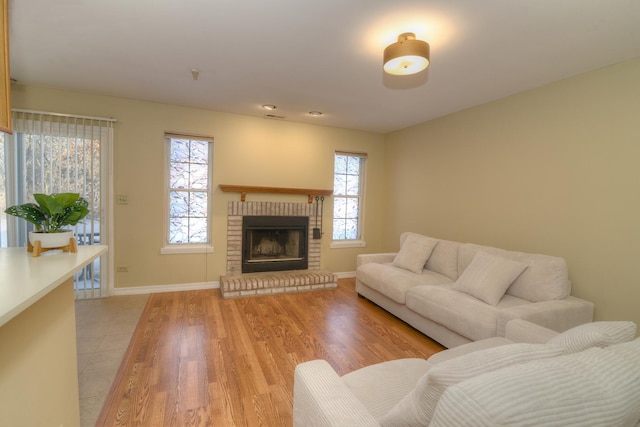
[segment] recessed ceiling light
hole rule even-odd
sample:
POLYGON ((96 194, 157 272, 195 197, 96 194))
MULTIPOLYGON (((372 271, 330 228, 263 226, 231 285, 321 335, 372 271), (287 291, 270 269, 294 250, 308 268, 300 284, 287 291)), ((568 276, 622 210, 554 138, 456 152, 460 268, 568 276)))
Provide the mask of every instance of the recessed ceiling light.
POLYGON ((265 104, 261 106, 263 109, 271 111, 276 109, 276 106, 274 105, 269 104, 265 104))
POLYGON ((311 116, 318 117, 322 115, 323 113, 319 111, 310 111, 308 114, 311 116))

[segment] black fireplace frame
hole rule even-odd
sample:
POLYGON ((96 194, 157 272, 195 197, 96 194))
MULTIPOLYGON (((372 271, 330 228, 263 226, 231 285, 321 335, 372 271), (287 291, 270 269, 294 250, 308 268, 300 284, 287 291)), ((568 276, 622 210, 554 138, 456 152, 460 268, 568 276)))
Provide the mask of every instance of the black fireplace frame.
POLYGON ((241 269, 242 273, 295 270, 306 270, 308 267, 308 246, 309 216, 244 216, 242 222, 242 258, 241 269), (300 259, 292 260, 267 260, 259 262, 249 262, 251 253, 251 249, 249 245, 251 233, 256 230, 297 230, 301 231, 300 240, 300 259))

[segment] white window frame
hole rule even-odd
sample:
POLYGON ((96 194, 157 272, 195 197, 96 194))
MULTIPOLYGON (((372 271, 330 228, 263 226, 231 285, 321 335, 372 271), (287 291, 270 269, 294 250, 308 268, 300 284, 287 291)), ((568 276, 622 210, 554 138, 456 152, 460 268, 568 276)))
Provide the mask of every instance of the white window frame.
POLYGON ((212 242, 212 229, 213 211, 212 207, 213 191, 212 187, 213 177, 213 137, 189 134, 170 132, 165 132, 165 211, 164 240, 165 244, 159 252, 163 254, 212 253, 214 250, 212 242), (208 158, 207 209, 208 218, 207 221, 207 243, 169 243, 170 213, 170 195, 171 189, 169 185, 170 181, 171 147, 171 139, 187 139, 197 141, 204 141, 209 143, 208 154, 208 158))
MULTIPOLYGON (((366 242, 364 238, 364 209, 366 173, 366 165, 367 155, 366 153, 342 151, 335 151, 334 156, 334 180, 335 178, 335 160, 337 155, 345 156, 356 157, 360 158, 359 186, 358 199, 359 204, 358 211, 358 237, 355 239, 331 239, 330 248, 343 248, 366 247, 366 242)), ((332 212, 332 237, 333 235, 333 223, 334 217, 332 212)), ((334 194, 333 199, 340 198, 341 197, 334 194)))

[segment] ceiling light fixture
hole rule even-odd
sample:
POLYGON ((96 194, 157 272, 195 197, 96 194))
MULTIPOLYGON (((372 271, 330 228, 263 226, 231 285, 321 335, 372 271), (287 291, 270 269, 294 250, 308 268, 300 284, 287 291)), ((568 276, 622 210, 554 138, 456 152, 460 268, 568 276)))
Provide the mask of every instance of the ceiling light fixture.
POLYGON ((323 113, 319 111, 311 111, 307 114, 311 115, 309 116, 318 117, 322 115, 323 113))
POLYGON ((429 64, 430 48, 429 44, 421 40, 417 40, 414 33, 408 32, 399 35, 397 42, 390 45, 385 48, 383 56, 384 71, 389 74, 396 75, 408 75, 415 74, 422 71, 427 68, 429 64))
POLYGON ((271 111, 276 109, 276 106, 274 105, 269 104, 265 104, 261 106, 263 109, 271 111))

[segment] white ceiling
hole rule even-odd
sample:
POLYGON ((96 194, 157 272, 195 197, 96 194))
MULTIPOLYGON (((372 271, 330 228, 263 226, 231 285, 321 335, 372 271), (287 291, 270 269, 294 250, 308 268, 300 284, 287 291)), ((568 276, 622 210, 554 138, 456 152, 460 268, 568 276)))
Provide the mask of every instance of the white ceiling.
POLYGON ((54 0, 9 0, 11 75, 20 84, 46 86, 263 117, 262 104, 276 104, 275 112, 288 120, 386 133, 567 77, 640 56, 640 0, 417 0, 54 0), (427 71, 413 76, 387 76, 382 72, 382 50, 403 32, 412 31, 431 45, 431 64, 427 71), (307 115, 311 109, 325 113, 317 119, 307 115), (192 68, 200 71, 199 80, 192 80, 192 68))

